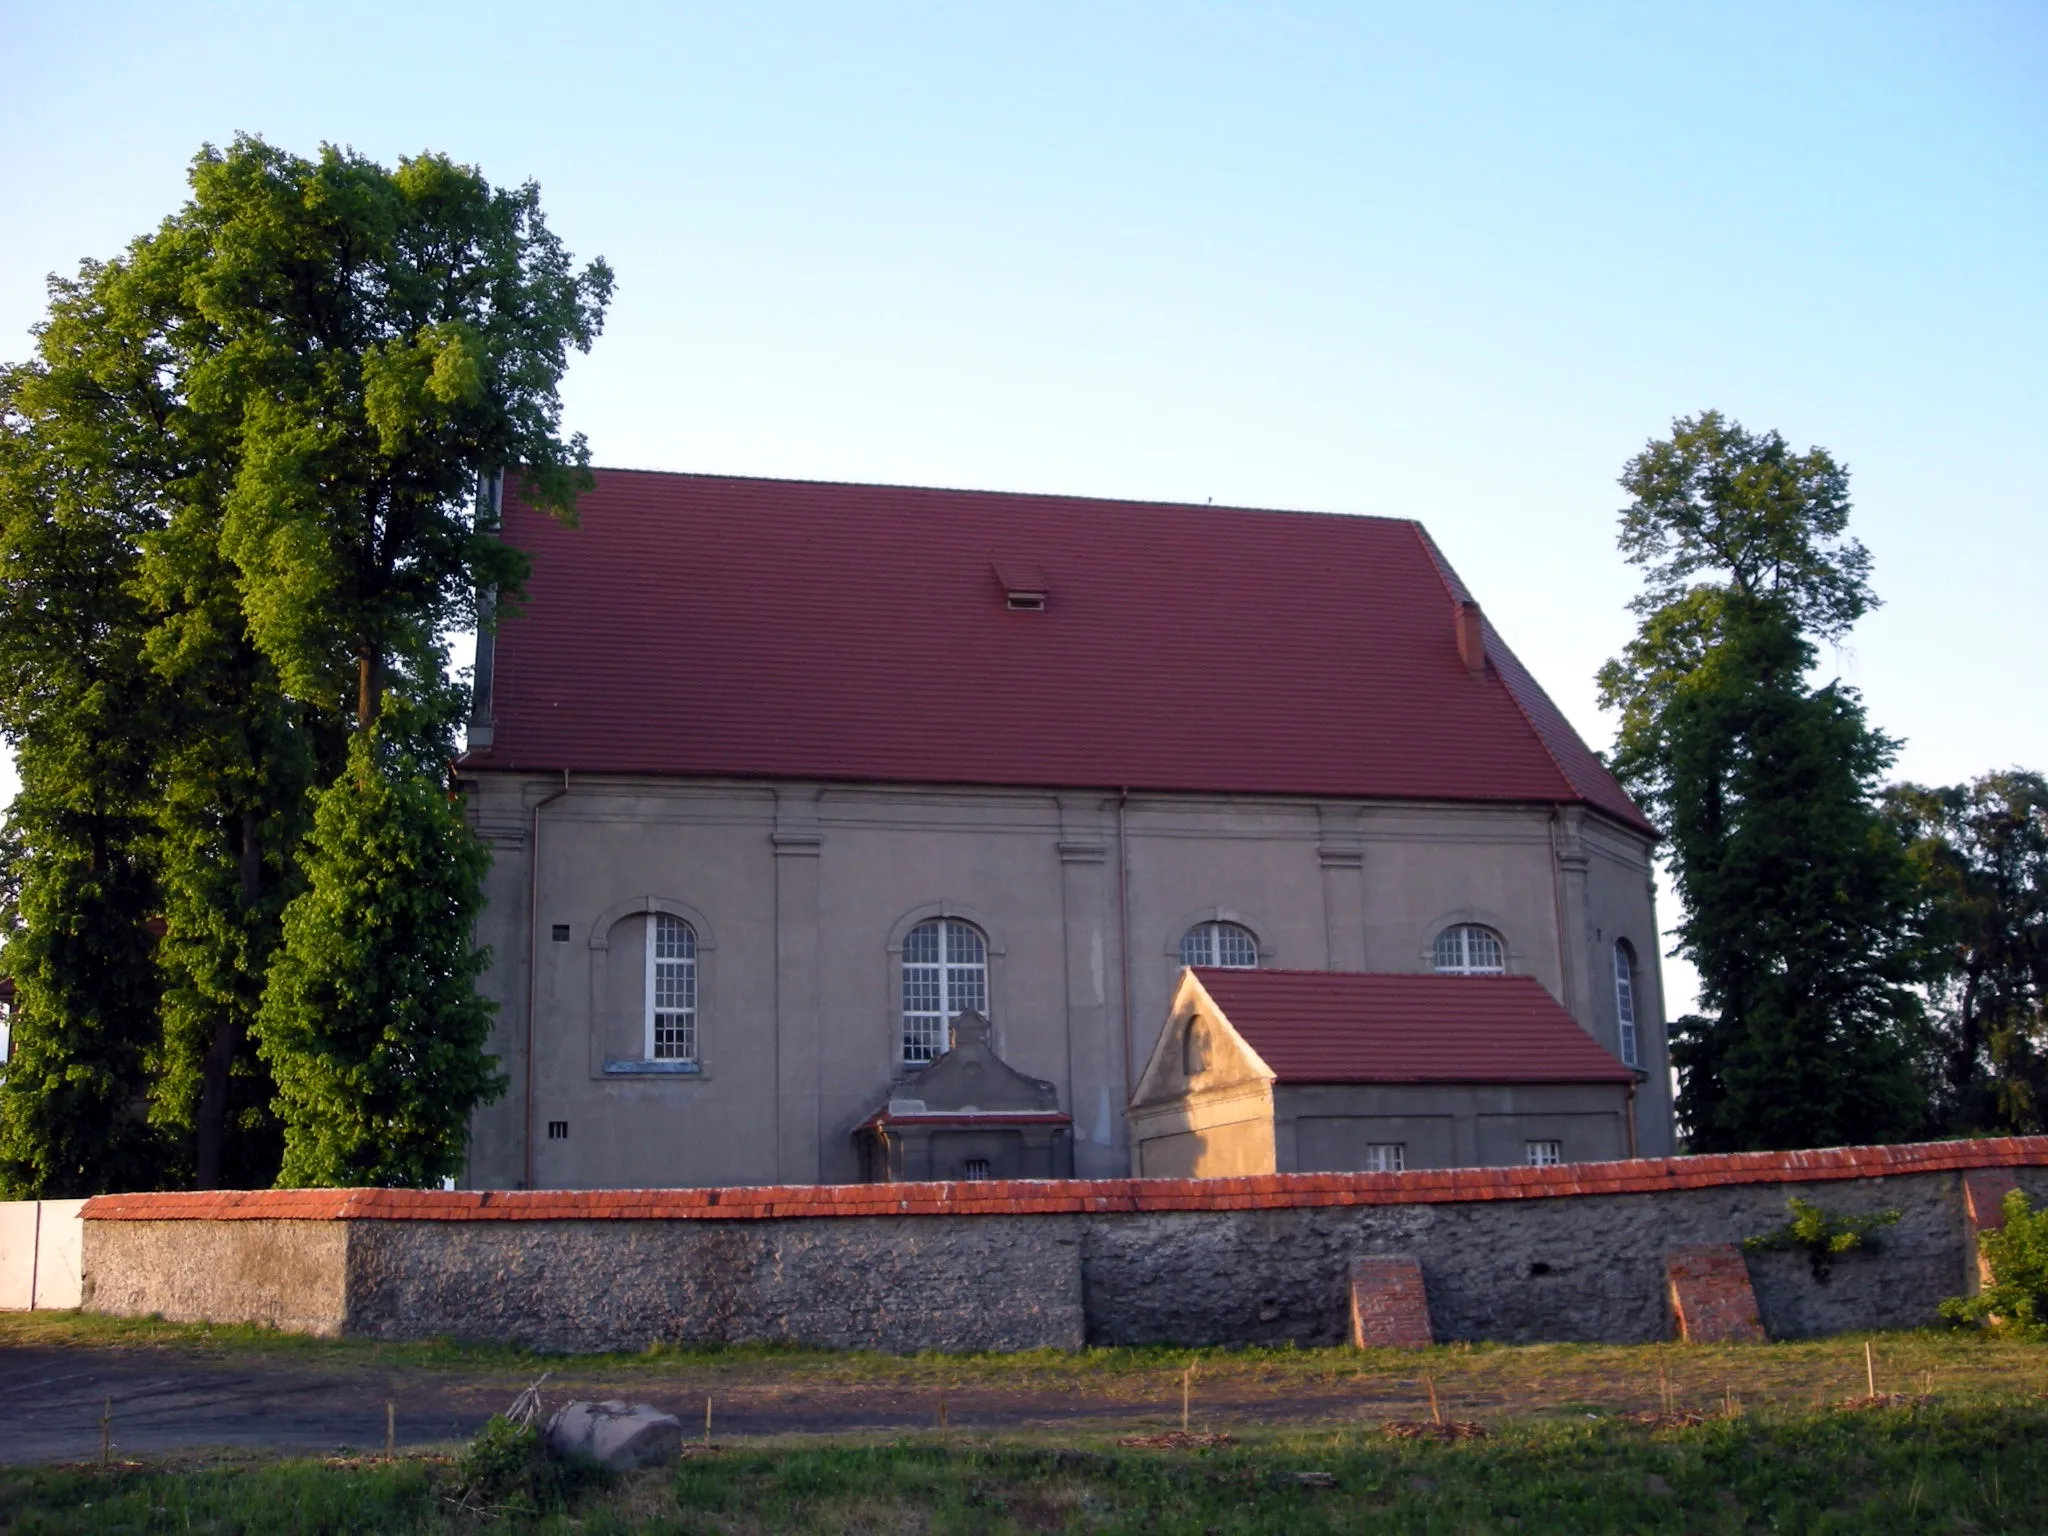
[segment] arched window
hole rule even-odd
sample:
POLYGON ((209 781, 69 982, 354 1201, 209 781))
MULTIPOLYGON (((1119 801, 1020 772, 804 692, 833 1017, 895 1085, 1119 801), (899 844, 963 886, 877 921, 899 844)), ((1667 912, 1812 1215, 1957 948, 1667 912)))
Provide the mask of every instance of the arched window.
POLYGON ((697 941, 694 929, 684 920, 667 913, 649 914, 645 988, 647 1056, 648 1060, 694 1062, 697 1054, 696 1027, 697 1001, 697 941))
POLYGON ((1614 949, 1614 970, 1620 1055, 1623 1062, 1630 1067, 1638 1066, 1638 1041, 1635 1004, 1635 956, 1626 940, 1616 942, 1614 949))
POLYGON ((949 1021, 962 1012, 988 1013, 987 946, 982 934, 972 925, 956 919, 932 919, 918 924, 904 937, 902 951, 903 1027, 903 1060, 906 1065, 927 1064, 948 1049, 949 1021))
POLYGON ((1182 965, 1230 968, 1256 968, 1259 963, 1257 939, 1247 928, 1232 922, 1212 921, 1198 924, 1187 931, 1181 942, 1182 965))
POLYGON ((1439 973, 1465 975, 1497 975, 1505 972, 1505 949, 1500 936, 1490 929, 1479 925, 1464 924, 1446 928, 1434 941, 1432 956, 1433 969, 1439 973))

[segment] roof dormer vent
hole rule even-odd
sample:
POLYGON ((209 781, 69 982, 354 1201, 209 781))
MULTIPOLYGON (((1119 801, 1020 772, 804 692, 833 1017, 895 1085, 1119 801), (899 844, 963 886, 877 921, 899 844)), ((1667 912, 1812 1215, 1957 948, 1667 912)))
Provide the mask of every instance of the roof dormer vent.
POLYGON ((1005 595, 1006 607, 1012 612, 1041 612, 1046 609, 1050 587, 1042 569, 1033 563, 1013 560, 997 560, 992 563, 997 580, 1005 595))

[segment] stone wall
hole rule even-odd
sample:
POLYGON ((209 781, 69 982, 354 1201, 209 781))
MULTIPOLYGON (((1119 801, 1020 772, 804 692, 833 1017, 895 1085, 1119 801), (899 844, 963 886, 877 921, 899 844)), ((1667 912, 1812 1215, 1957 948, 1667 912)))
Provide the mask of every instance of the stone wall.
POLYGON ((1078 1348, 1085 1338, 1075 1218, 897 1217, 779 1221, 575 1221, 439 1223, 381 1221, 353 1222, 348 1271, 349 1333, 396 1339, 447 1335, 509 1340, 544 1350, 587 1351, 642 1347, 651 1342, 784 1342, 892 1352, 1078 1348))
MULTIPOLYGON (((1650 1193, 1455 1203, 1157 1213, 1090 1222, 1084 1247, 1089 1343, 1135 1344, 1210 1342, 1336 1344, 1348 1335, 1348 1267, 1358 1255, 1412 1253, 1422 1266, 1438 1339, 1640 1342, 1672 1337, 1663 1258, 1674 1247, 1735 1242, 1781 1225, 1794 1195, 1846 1214, 1899 1208, 1902 1220, 1882 1233, 1877 1253, 1845 1255, 1826 1285, 1816 1284, 1801 1253, 1749 1254, 1748 1265, 1767 1332, 1781 1338, 1934 1323, 1938 1301, 1968 1289, 1970 1270, 1956 1173, 1924 1173, 1842 1182, 1756 1184, 1650 1193)), ((2038 1196, 2048 1197, 2048 1170, 2031 1170, 2038 1196)))
POLYGON ((1665 1261, 1674 1249, 1732 1243, 1782 1224, 1791 1195, 1842 1213, 1901 1212, 1874 1252, 1847 1254, 1820 1285, 1800 1253, 1752 1254, 1746 1263, 1766 1330, 1775 1338, 1933 1323, 1938 1300, 1973 1288, 1975 1260, 1963 1178, 2003 1169, 2036 1201, 2048 1201, 2048 1137, 1509 1169, 1278 1175, 1216 1180, 1114 1180, 606 1192, 315 1191, 102 1197, 86 1207, 87 1306, 104 1312, 272 1322, 282 1327, 388 1338, 477 1337, 563 1350, 637 1349, 653 1341, 784 1341, 896 1351, 1162 1344, 1338 1344, 1348 1335, 1353 1262, 1381 1254, 1418 1260, 1437 1339, 1647 1341, 1671 1337, 1665 1261))

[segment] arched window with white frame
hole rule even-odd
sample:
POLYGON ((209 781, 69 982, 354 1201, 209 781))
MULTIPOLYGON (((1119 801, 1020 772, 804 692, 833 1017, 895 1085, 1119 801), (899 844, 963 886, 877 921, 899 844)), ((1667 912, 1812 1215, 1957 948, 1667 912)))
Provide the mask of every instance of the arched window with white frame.
POLYGON ((1636 962, 1632 948, 1624 939, 1614 945, 1613 958, 1617 1013, 1619 1050, 1622 1061, 1631 1068, 1638 1065, 1638 1035, 1636 1011, 1636 962))
POLYGON ((1505 947, 1500 935, 1489 928, 1475 924, 1459 924, 1446 929, 1436 937, 1432 949, 1432 966, 1436 973, 1462 975, 1499 975, 1505 973, 1505 947))
POLYGON ((646 1059, 653 1061, 695 1062, 697 1055, 697 944, 695 930, 684 920, 668 913, 649 913, 648 940, 646 947, 646 1059))
POLYGON ((948 1049, 951 1018, 968 1011, 989 1014, 987 944, 979 929, 957 918, 921 921, 905 936, 902 947, 902 1059, 906 1066, 926 1065, 948 1049))
POLYGON ((1259 964, 1258 940, 1247 927, 1229 921, 1207 921, 1195 925, 1184 934, 1180 948, 1182 965, 1227 968, 1257 968, 1259 964))

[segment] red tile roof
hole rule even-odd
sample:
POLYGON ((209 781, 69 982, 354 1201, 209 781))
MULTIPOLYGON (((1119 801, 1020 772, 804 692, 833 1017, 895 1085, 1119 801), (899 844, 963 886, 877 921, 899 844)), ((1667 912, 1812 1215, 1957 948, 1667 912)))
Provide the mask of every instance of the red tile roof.
POLYGON ((1464 589, 1414 521, 1040 496, 603 470, 581 503, 577 528, 562 527, 507 494, 504 534, 534 560, 525 603, 497 634, 493 743, 466 759, 476 768, 1557 803, 1585 802, 1646 833, 1647 824, 1495 634, 1485 676, 1470 676, 1457 653, 1455 612, 1464 589), (1004 586, 1025 579, 1048 592, 1042 613, 1010 610, 1004 586))
POLYGON ((1476 1083, 1561 1082, 1629 1082, 1635 1074, 1592 1039, 1534 978, 1203 968, 1193 972, 1227 1021, 1283 1082, 1476 1083))

